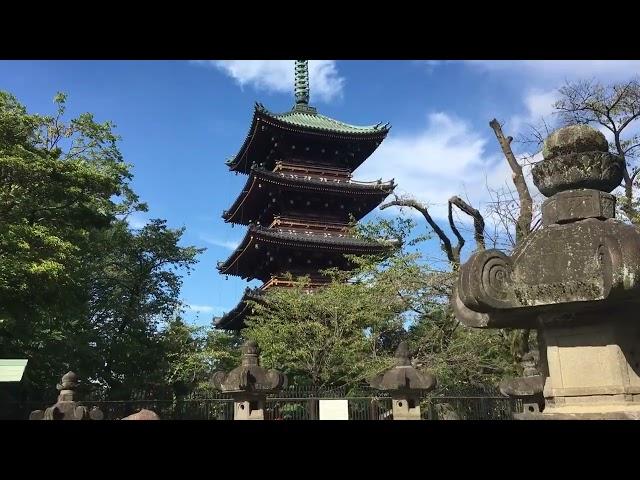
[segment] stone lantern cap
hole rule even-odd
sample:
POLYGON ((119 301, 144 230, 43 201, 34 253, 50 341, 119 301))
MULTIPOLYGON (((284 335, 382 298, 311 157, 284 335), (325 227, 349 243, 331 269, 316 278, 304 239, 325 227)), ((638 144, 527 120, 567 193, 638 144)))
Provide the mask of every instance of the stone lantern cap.
POLYGON ((564 127, 555 131, 545 140, 542 152, 544 159, 533 167, 532 172, 534 184, 547 198, 561 191, 576 189, 593 189, 609 193, 622 182, 624 162, 622 158, 608 151, 608 142, 602 133, 590 126, 581 124, 564 127))
POLYGON ((70 391, 76 390, 80 383, 77 374, 71 371, 70 371, 63 376, 60 383, 56 387, 58 391, 67 390, 72 390, 70 391))
POLYGON ((436 380, 434 376, 428 373, 421 372, 412 366, 407 343, 403 341, 399 345, 396 351, 396 365, 379 375, 371 379, 369 382, 372 387, 380 390, 389 391, 417 391, 415 390, 429 391, 436 387, 436 380))
POLYGON ((226 393, 271 393, 287 386, 287 376, 276 370, 269 370, 262 368, 259 364, 259 348, 255 341, 248 340, 241 346, 242 356, 241 365, 234 369, 228 373, 222 372, 216 372, 212 378, 212 382, 215 388, 226 393))
POLYGON ((539 361, 539 352, 535 351, 525 353, 522 360, 523 372, 523 376, 518 378, 507 378, 502 380, 499 385, 500 392, 506 396, 518 398, 542 397, 545 377, 539 373, 536 365, 539 361))

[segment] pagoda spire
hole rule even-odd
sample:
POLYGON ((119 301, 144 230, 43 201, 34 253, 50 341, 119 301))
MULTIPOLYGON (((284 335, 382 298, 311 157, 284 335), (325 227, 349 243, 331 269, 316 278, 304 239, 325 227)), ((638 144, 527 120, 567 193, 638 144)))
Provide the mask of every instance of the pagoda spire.
POLYGON ((301 105, 308 106, 310 93, 309 82, 308 60, 295 60, 295 99, 296 105, 301 105))

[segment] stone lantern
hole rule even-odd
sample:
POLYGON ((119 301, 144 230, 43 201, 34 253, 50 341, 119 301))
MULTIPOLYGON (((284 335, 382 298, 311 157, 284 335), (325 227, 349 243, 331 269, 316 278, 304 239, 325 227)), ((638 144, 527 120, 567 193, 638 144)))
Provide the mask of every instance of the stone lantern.
POLYGON ((640 324, 635 320, 640 303, 640 234, 634 227, 615 220, 615 197, 609 193, 623 181, 624 159, 608 151, 608 143, 603 134, 584 124, 558 129, 544 143, 543 160, 532 169, 534 183, 547 199, 542 206, 543 226, 533 232, 508 256, 496 249, 475 252, 461 268, 452 301, 457 318, 468 326, 483 328, 516 328, 537 329, 541 355, 546 355, 544 389, 545 407, 542 413, 523 414, 522 418, 588 419, 603 418, 640 418, 640 324))
POLYGON ((246 341, 241 348, 242 354, 241 365, 234 369, 230 373, 217 372, 213 375, 212 382, 215 387, 225 393, 231 394, 234 401, 234 420, 264 420, 264 412, 267 394, 274 393, 287 385, 287 376, 276 370, 269 370, 262 368, 259 364, 259 350, 257 344, 253 341, 246 341))
POLYGON ((76 398, 77 394, 76 390, 80 384, 78 377, 74 372, 70 371, 62 377, 60 384, 57 385, 57 390, 60 391, 56 404, 44 410, 36 410, 31 413, 29 417, 30 420, 103 420, 103 414, 101 410, 95 407, 90 410, 87 407, 78 405, 76 398))
POLYGON ((541 412, 544 408, 543 390, 546 377, 540 374, 537 366, 539 353, 535 351, 530 351, 525 354, 522 359, 523 373, 523 377, 507 378, 501 381, 499 387, 501 393, 508 397, 522 400, 525 412, 541 412))
POLYGON ((421 420, 420 399, 421 393, 432 390, 436 385, 436 380, 434 376, 417 370, 412 366, 406 342, 401 342, 396 351, 396 365, 369 381, 371 387, 381 390, 390 392, 392 399, 392 411, 394 420, 421 420))

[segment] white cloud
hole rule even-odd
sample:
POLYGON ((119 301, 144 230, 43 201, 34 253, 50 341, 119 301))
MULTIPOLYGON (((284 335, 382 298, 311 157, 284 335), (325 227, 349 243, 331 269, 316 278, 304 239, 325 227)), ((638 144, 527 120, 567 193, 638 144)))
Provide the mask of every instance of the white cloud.
POLYGON ((484 136, 472 130, 467 123, 444 112, 428 114, 425 128, 417 134, 404 134, 394 135, 393 131, 374 154, 356 173, 356 179, 369 180, 380 178, 386 180, 394 177, 398 186, 395 193, 402 195, 407 194, 430 206, 430 212, 435 217, 446 218, 448 199, 455 195, 466 198, 477 208, 481 209, 489 197, 487 185, 497 188, 511 182, 511 172, 502 155, 487 153, 490 130, 484 136))
POLYGON ((529 125, 539 126, 544 118, 548 123, 554 111, 553 105, 559 97, 557 89, 547 90, 535 89, 531 89, 524 96, 523 101, 527 113, 514 115, 509 121, 506 127, 509 135, 514 136, 524 132, 529 125))
POLYGON ((230 250, 235 250, 238 246, 240 244, 240 240, 232 241, 234 240, 221 240, 206 234, 201 234, 200 239, 212 245, 224 248, 230 250))
POLYGON ((516 61, 496 60, 473 60, 465 62, 469 65, 485 71, 499 73, 509 73, 524 76, 530 79, 533 75, 539 80, 547 80, 554 83, 562 82, 566 79, 587 78, 596 77, 603 81, 626 80, 640 73, 640 60, 520 60, 516 61))
MULTIPOLYGON (((196 61, 197 64, 212 66, 222 71, 232 78, 242 87, 250 85, 257 89, 275 92, 289 93, 293 96, 294 80, 294 60, 211 60, 209 61, 196 61)), ((345 79, 338 74, 335 60, 309 60, 309 67, 311 100, 317 100, 329 102, 342 96, 345 79)))

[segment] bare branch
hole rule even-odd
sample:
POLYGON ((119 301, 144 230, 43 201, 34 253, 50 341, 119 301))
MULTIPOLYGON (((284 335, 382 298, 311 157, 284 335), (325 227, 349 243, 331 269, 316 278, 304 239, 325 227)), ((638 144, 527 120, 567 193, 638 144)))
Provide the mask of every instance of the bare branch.
MULTIPOLYGON (((474 238, 476 242, 476 250, 485 250, 485 240, 484 236, 485 222, 482 214, 459 197, 455 196, 449 199, 449 219, 451 227, 454 232, 459 239, 461 238, 452 220, 451 211, 451 205, 454 205, 462 211, 473 218, 474 222, 474 238)), ((461 244, 459 248, 463 248, 461 244)))
POLYGON ((413 199, 407 198, 404 199, 396 197, 395 200, 380 205, 380 211, 393 206, 413 208, 421 213, 429 225, 439 238, 441 242, 441 247, 450 262, 455 269, 460 265, 460 257, 456 253, 449 238, 433 219, 428 211, 428 208, 417 201, 413 199))
POLYGON ((516 159, 511 148, 510 143, 504 135, 501 126, 497 120, 493 119, 490 123, 491 128, 493 129, 496 136, 513 174, 512 178, 519 197, 520 208, 520 212, 516 226, 516 242, 518 243, 528 235, 530 231, 533 214, 533 202, 523 172, 522 168, 516 159))
POLYGON ((452 207, 453 203, 452 203, 451 198, 448 203, 448 219, 450 227, 452 231, 458 240, 457 246, 454 247, 454 251, 459 258, 460 256, 460 252, 463 247, 465 243, 464 237, 460 233, 458 229, 455 224, 453 217, 452 207))

